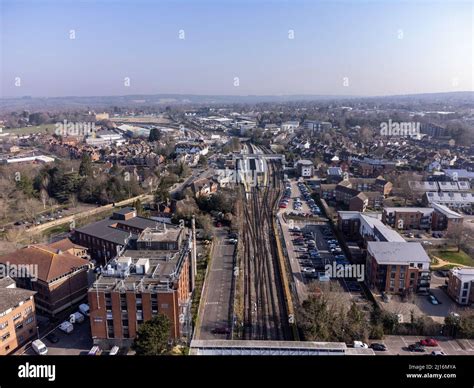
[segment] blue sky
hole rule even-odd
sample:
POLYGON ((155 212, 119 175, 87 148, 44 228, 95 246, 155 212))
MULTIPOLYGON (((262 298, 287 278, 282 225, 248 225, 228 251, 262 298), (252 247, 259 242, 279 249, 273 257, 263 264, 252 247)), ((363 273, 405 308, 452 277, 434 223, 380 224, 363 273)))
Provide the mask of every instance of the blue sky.
POLYGON ((468 1, 236 1, 177 0, 173 1, 115 0, 80 1, 1 0, 1 96, 82 96, 167 93, 212 94, 311 94, 378 95, 473 90, 473 4, 468 1), (69 39, 70 30, 75 30, 75 39, 69 39), (185 39, 179 39, 179 30, 184 30, 185 39), (294 30, 294 39, 289 39, 289 30, 294 30), (130 86, 125 86, 125 77, 130 78, 130 86), (20 86, 15 86, 16 77, 20 77, 20 86))

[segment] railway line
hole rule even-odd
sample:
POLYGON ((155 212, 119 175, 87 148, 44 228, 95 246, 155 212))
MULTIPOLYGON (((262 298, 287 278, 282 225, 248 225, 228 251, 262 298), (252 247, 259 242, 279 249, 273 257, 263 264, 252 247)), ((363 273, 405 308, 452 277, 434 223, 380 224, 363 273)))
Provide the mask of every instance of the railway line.
MULTIPOLYGON (((282 188, 280 175, 281 171, 277 161, 266 161, 266 177, 261 185, 252 185, 246 193, 242 195, 243 207, 243 228, 241 236, 243 237, 243 277, 244 315, 243 338, 250 340, 293 340, 288 321, 288 313, 286 307, 281 276, 278 266, 277 251, 273 225, 276 206, 280 196, 282 188)), ((249 148, 251 153, 264 153, 250 143, 249 148)))

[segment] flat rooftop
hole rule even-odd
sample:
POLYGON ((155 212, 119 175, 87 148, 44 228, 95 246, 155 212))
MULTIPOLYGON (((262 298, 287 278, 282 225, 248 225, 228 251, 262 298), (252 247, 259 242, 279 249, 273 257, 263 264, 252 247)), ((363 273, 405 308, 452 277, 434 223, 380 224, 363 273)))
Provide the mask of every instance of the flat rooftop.
POLYGON ((174 283, 180 272, 189 250, 188 244, 183 244, 183 248, 179 251, 145 250, 126 250, 119 259, 111 260, 108 265, 104 268, 99 278, 95 281, 90 290, 109 291, 134 291, 138 290, 151 292, 168 291, 174 288, 174 283))

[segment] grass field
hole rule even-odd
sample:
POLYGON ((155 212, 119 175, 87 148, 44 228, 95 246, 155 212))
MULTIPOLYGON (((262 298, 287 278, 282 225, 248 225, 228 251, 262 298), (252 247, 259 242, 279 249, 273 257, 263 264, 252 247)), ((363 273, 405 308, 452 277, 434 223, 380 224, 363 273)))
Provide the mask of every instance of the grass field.
POLYGON ((439 250, 431 252, 433 255, 445 261, 449 262, 453 264, 459 264, 469 266, 474 266, 474 259, 469 256, 468 254, 461 250, 457 253, 456 250, 439 250))
POLYGON ((10 129, 4 129, 3 132, 5 132, 22 135, 27 135, 37 133, 44 133, 48 132, 52 134, 54 133, 55 129, 56 129, 55 124, 44 124, 44 125, 25 127, 10 129))

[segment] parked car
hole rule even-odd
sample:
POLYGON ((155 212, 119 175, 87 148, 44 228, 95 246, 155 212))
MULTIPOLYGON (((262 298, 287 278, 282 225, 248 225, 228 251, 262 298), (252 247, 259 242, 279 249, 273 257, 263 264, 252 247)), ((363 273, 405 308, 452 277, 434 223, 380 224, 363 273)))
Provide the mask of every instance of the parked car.
POLYGON ((440 303, 434 295, 430 294, 429 296, 428 294, 428 299, 431 304, 436 305, 440 304, 440 303))
POLYGON ((364 342, 355 340, 353 343, 353 347, 356 348, 368 348, 368 345, 365 343, 364 342))
POLYGON ((213 334, 230 334, 230 329, 226 327, 217 327, 211 330, 212 335, 213 334))
POLYGON ((120 350, 121 349, 117 346, 113 346, 110 351, 109 354, 109 355, 113 356, 114 355, 118 355, 118 354, 120 350))
POLYGON ((418 343, 414 343, 416 344, 411 344, 408 346, 408 350, 411 352, 424 352, 426 351, 424 347, 420 344, 418 343))
POLYGON ((73 323, 72 325, 69 321, 65 321, 59 325, 59 329, 64 332, 64 333, 69 334, 74 330, 73 323))
POLYGON ((446 353, 442 351, 436 350, 437 351, 433 351, 432 350, 431 355, 436 356, 442 356, 446 355, 446 353))
POLYGON ((69 322, 73 324, 77 323, 81 323, 84 322, 85 318, 80 312, 75 312, 69 316, 69 322))
POLYGON ((48 349, 44 343, 39 339, 36 340, 32 342, 32 347, 35 352, 39 355, 45 355, 48 353, 48 349))
POLYGON ((99 346, 93 346, 88 353, 88 355, 95 356, 99 356, 102 352, 99 346))
POLYGON ((387 349, 385 345, 380 343, 372 343, 369 347, 375 351, 386 351, 387 349))
POLYGON ((422 346, 432 347, 434 347, 438 346, 438 342, 435 339, 431 338, 428 338, 421 340, 420 343, 422 346))
POLYGON ((58 342, 59 342, 59 337, 58 337, 53 333, 51 333, 47 335, 46 338, 48 341, 54 344, 58 342))

